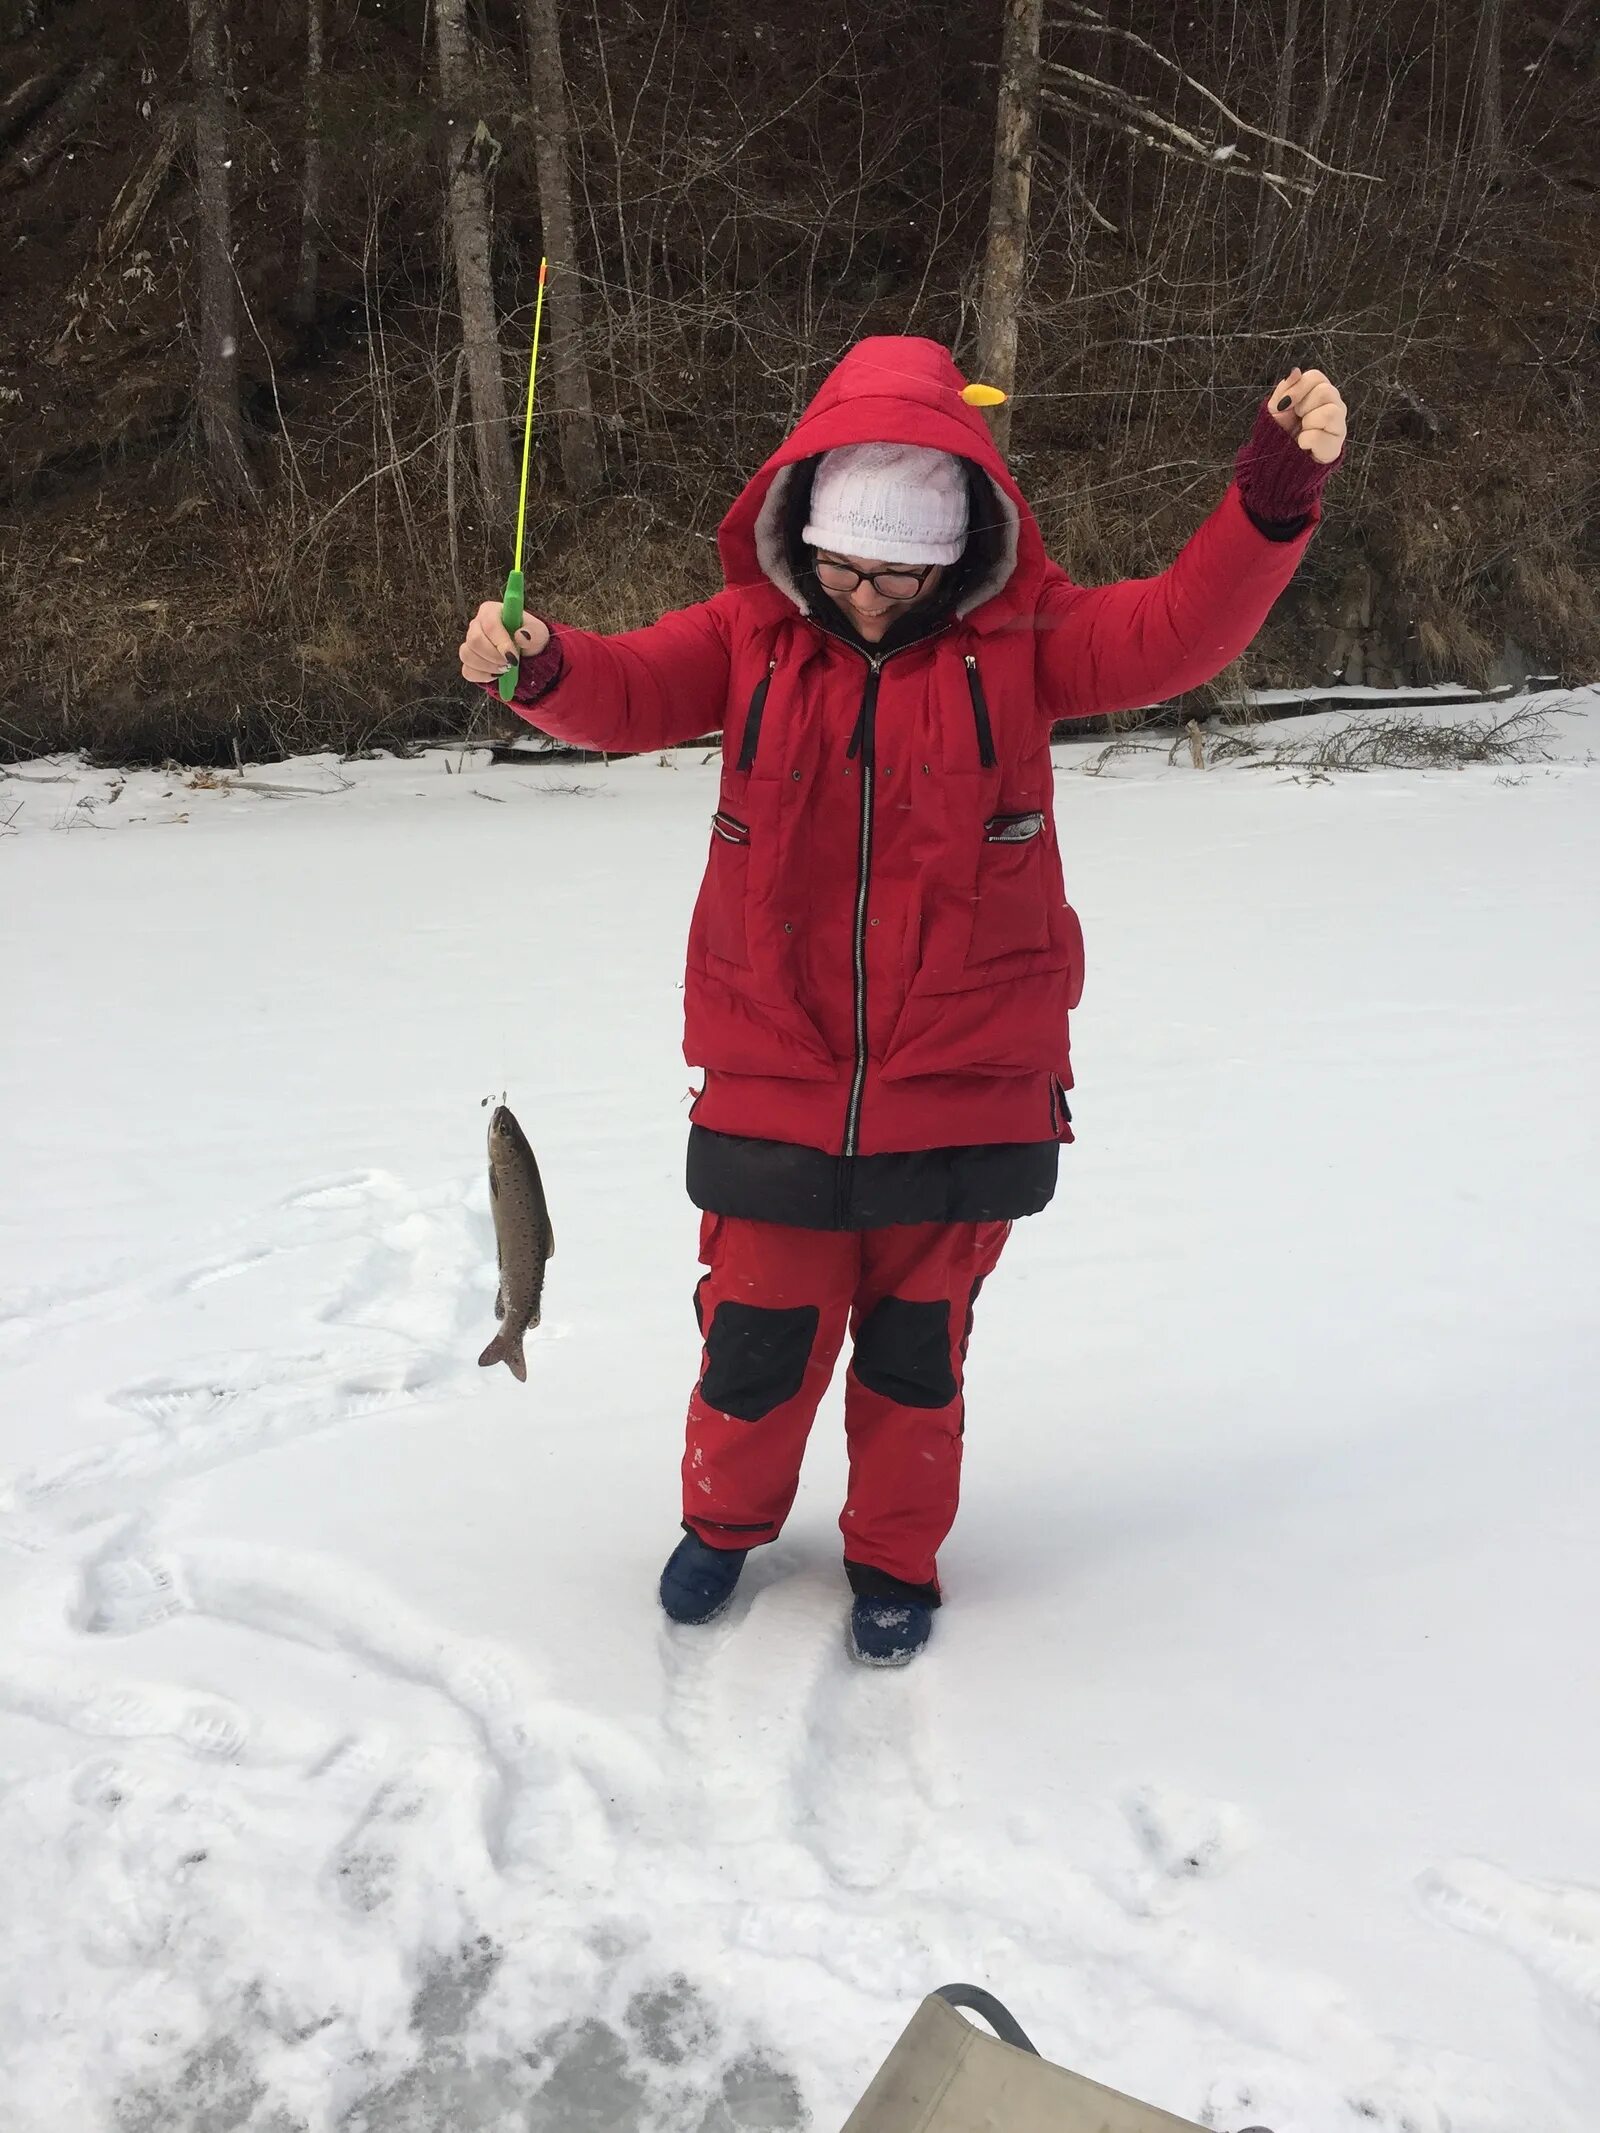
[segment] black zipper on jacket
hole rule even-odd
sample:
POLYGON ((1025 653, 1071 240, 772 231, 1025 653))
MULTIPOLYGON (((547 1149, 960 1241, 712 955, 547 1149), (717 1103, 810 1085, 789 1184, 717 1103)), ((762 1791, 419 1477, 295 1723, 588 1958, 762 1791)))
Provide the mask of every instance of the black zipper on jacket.
POLYGON ((873 800, 875 776, 874 722, 882 660, 869 656, 869 671, 857 724, 847 752, 852 757, 859 755, 862 767, 860 813, 859 868, 853 942, 855 991, 854 1010, 856 1057, 846 1116, 842 1155, 848 1160, 856 1156, 868 1055, 866 980, 866 941, 873 826, 873 800))
POLYGON ((869 671, 857 720, 847 750, 847 759, 862 764, 858 880, 853 937, 855 1061, 847 1107, 842 1152, 837 1175, 836 1220, 840 1227, 847 1226, 853 1160, 858 1152, 860 1118, 868 1060, 866 978, 866 940, 873 834, 873 804, 875 780, 875 715, 881 669, 889 657, 920 648, 952 625, 947 620, 925 636, 878 656, 862 649, 869 671))
POLYGON ((749 772, 754 766, 765 703, 778 662, 775 658, 770 661, 766 674, 756 686, 748 709, 736 768, 742 772, 749 772))
POLYGON ((975 655, 968 653, 964 659, 977 736, 980 766, 987 769, 996 766, 997 760, 989 712, 975 655))

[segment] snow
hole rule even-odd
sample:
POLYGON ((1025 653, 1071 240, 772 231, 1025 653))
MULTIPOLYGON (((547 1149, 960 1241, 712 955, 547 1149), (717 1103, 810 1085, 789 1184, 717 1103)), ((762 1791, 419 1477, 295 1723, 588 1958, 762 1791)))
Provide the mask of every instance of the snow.
POLYGON ((967 1493, 933 1646, 901 1677, 851 1667, 835 1526, 843 1465, 836 1405, 819 1423, 797 1516, 711 1630, 669 1630, 652 1591, 676 1532, 678 1433, 694 1367, 695 1216, 682 1195, 681 952, 716 783, 701 758, 490 768, 481 755, 282 765, 219 782, 40 761, 0 780, 5 1035, 0 1073, 0 2122, 8 2133, 770 2132, 838 2126, 925 1991, 959 1977, 998 1991, 1050 2056, 1210 2127, 1332 2133, 1578 2133, 1600 2085, 1600 1720, 1591 1687, 1600 1575, 1594 1528, 1596 897, 1600 690, 1554 706, 1545 756, 1518 766, 1341 775, 1060 747, 1062 844, 1091 959, 1076 1035, 1078 1135, 1055 1207, 1020 1228, 980 1307, 969 1372, 967 1493), (493 1318, 482 1104, 505 1091, 538 1149, 560 1242, 526 1388, 474 1365, 493 1318))

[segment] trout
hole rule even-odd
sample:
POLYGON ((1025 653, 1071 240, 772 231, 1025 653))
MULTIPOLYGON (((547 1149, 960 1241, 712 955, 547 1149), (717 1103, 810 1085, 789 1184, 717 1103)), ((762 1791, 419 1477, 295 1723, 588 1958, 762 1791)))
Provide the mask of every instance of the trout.
POLYGON ((539 1326, 546 1263, 554 1254, 554 1238, 539 1172, 532 1149, 511 1110, 502 1104, 493 1111, 488 1128, 489 1181, 500 1277, 495 1309, 501 1323, 499 1332, 478 1358, 482 1368, 503 1361, 521 1383, 527 1381, 523 1345, 525 1333, 539 1326))

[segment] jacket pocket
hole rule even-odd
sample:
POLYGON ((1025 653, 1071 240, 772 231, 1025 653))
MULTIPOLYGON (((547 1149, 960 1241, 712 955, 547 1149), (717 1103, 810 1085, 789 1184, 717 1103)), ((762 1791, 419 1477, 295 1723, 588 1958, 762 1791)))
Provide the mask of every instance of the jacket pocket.
POLYGON ((1082 931, 1073 908, 1062 901, 1049 916, 1050 947, 937 974, 925 971, 908 994, 886 1051, 882 1071, 889 1082, 936 1074, 1065 1074, 1068 1060, 1068 1016, 1082 994, 1084 965, 1082 931))
POLYGON ((721 807, 712 817, 710 850, 696 917, 707 953, 744 968, 749 962, 747 907, 751 834, 748 823, 721 807))
POLYGON ((1036 810, 992 815, 985 821, 975 880, 972 933, 968 956, 969 963, 986 962, 1000 956, 1046 948, 1050 945, 1049 901, 1046 891, 1044 813, 1036 810))
POLYGON ((996 767, 997 759, 989 710, 982 680, 975 655, 967 654, 964 658, 968 689, 973 712, 979 763, 983 769, 996 767))
POLYGON ((755 688, 747 711, 736 768, 741 772, 747 773, 754 769, 766 701, 778 662, 775 658, 769 662, 767 672, 755 688))
POLYGON ((1023 813, 995 815, 987 820, 984 827, 984 840, 989 843, 1016 844, 1028 842, 1041 834, 1044 826, 1044 814, 1038 810, 1023 813))

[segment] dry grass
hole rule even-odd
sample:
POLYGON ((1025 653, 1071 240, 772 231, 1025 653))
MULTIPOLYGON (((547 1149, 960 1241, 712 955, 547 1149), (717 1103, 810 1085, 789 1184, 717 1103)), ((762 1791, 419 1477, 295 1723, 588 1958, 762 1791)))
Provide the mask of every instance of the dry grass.
MULTIPOLYGON (((1357 773, 1380 769, 1454 769, 1482 765, 1524 765, 1547 760, 1552 736, 1547 702, 1530 696, 1497 717, 1443 721, 1396 713, 1356 717, 1342 726, 1295 735, 1275 731, 1268 735, 1235 726, 1206 732, 1193 722, 1166 749, 1167 764, 1191 763, 1202 770, 1231 763, 1254 769, 1291 770, 1318 781, 1337 773, 1357 773)), ((1100 776, 1119 761, 1153 752, 1159 744, 1128 734, 1117 737, 1083 766, 1083 775, 1100 776)))

